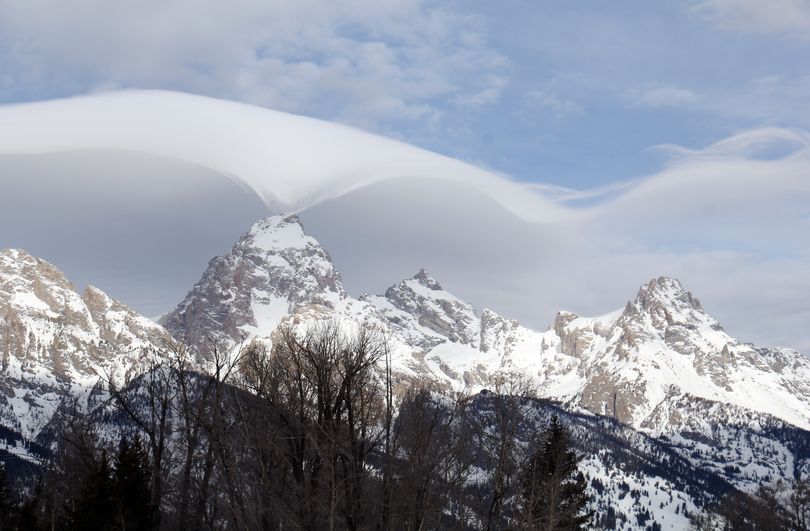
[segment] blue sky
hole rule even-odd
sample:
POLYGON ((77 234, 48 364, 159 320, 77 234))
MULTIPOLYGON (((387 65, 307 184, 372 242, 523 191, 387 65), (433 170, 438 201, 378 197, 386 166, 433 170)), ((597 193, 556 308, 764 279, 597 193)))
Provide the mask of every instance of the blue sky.
POLYGON ((117 88, 154 88, 173 89, 243 101, 354 125, 484 166, 523 180, 586 188, 647 175, 660 166, 660 157, 646 149, 664 143, 698 148, 742 129, 764 125, 808 127, 810 95, 810 4, 805 0, 557 1, 505 0, 497 3, 481 1, 355 0, 340 2, 150 2, 86 0, 78 4, 3 0, 0 11, 0 103, 47 99, 117 88))

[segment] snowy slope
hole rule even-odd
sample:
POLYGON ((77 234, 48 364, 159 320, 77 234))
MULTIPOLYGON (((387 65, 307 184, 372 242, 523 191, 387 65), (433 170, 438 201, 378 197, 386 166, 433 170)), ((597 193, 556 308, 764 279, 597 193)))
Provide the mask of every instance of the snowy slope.
POLYGON ((0 252, 0 423, 33 440, 57 409, 67 398, 78 398, 81 403, 100 378, 114 378, 120 382, 139 373, 143 366, 143 350, 165 348, 172 340, 163 328, 111 298, 95 287, 89 287, 79 295, 61 272, 52 265, 21 250, 7 249, 0 252))
POLYGON ((536 332, 486 309, 479 311, 447 291, 425 270, 390 287, 385 294, 354 299, 347 294, 327 251, 306 234, 296 216, 279 216, 260 221, 245 234, 227 255, 213 259, 203 276, 184 301, 165 320, 166 326, 175 336, 205 351, 209 338, 216 337, 227 349, 256 337, 268 339, 282 320, 305 326, 311 319, 329 317, 355 324, 365 322, 385 330, 391 344, 395 368, 402 378, 419 379, 473 392, 491 385, 495 376, 514 373, 533 378, 541 396, 574 404, 655 434, 675 430, 684 422, 678 408, 688 397, 731 405, 776 417, 806 429, 810 426, 810 362, 794 350, 757 348, 730 337, 677 280, 666 278, 651 279, 624 308, 592 319, 561 311, 547 332, 536 332))
POLYGON ((635 299, 627 304, 624 309, 598 318, 582 318, 566 313, 559 314, 552 329, 546 336, 554 349, 579 361, 578 372, 585 382, 575 395, 577 402, 594 412, 613 416, 626 423, 652 431, 664 431, 669 424, 678 422, 676 408, 672 406, 685 395, 734 405, 778 417, 806 429, 810 426, 810 360, 793 350, 758 348, 730 337, 715 320, 704 312, 699 302, 674 279, 658 278, 641 287, 635 299))
MULTIPOLYGON (((365 323, 384 332, 390 343, 397 391, 414 382, 476 393, 503 376, 526 376, 535 381, 540 396, 554 401, 535 400, 529 421, 542 426, 550 414, 563 414, 590 457, 583 465, 600 517, 615 511, 626 517, 623 528, 630 529, 646 518, 675 530, 710 497, 715 486, 753 491, 758 485, 799 472, 810 473, 809 447, 810 363, 795 350, 758 348, 731 338, 678 281, 667 278, 652 279, 621 309, 592 319, 561 311, 547 332, 533 331, 488 309, 480 311, 446 290, 424 269, 388 288, 383 295, 350 297, 327 251, 305 232, 297 216, 277 216, 258 221, 226 255, 215 258, 183 302, 163 319, 168 331, 90 286, 80 295, 55 267, 20 250, 0 250, 0 345, 3 357, 0 378, 0 424, 33 440, 61 404, 73 397, 86 404, 101 374, 123 380, 144 370, 143 351, 165 347, 171 334, 194 348, 202 361, 210 357, 212 345, 229 351, 255 338, 272 344, 273 333, 282 322, 303 328, 320 319, 334 319, 349 328, 365 323)), ((476 399, 484 416, 491 393, 480 393, 476 399)))

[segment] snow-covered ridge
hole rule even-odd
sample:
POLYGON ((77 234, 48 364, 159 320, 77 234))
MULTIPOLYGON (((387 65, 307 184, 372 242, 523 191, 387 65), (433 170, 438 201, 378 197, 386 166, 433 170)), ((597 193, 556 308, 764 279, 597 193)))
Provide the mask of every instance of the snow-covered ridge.
POLYGON ((19 431, 26 437, 33 438, 49 420, 60 403, 67 397, 85 397, 102 376, 120 381, 140 372, 144 362, 143 353, 145 349, 165 348, 172 342, 169 334, 160 326, 107 296, 103 291, 91 286, 80 295, 56 267, 21 250, 0 249, 0 380, 0 422, 19 431))
MULTIPOLYGON (((729 336, 678 281, 664 277, 651 280, 621 309, 592 319, 561 311, 546 332, 533 331, 488 309, 479 310, 447 291, 425 270, 391 286, 384 294, 355 299, 347 294, 327 250, 306 234, 297 216, 276 216, 257 222, 226 255, 215 258, 183 302, 163 320, 168 330, 205 359, 212 344, 229 349, 256 338, 269 342, 279 324, 286 322, 302 327, 316 319, 335 318, 351 327, 363 322, 385 331, 390 343, 395 372, 402 381, 420 381, 472 392, 492 386, 496 375, 521 374, 535 381, 541 396, 560 400, 654 433, 668 432, 683 424, 683 404, 696 399, 736 406, 755 412, 771 415, 803 428, 810 428, 810 361, 793 350, 757 348, 729 336)), ((90 286, 80 295, 54 266, 18 250, 0 250, 0 319, 3 391, 0 395, 0 419, 29 436, 37 434, 64 396, 85 394, 105 373, 121 379, 138 371, 143 349, 164 347, 169 338, 165 329, 90 286)))
POLYGON ((201 280, 165 322, 178 338, 199 346, 213 336, 232 346, 257 337, 269 342, 278 324, 285 320, 302 325, 315 318, 332 317, 348 323, 367 322, 385 330, 391 343, 395 369, 402 378, 428 381, 473 392, 491 385, 496 374, 515 373, 534 379, 542 396, 569 402, 651 432, 669 431, 680 422, 675 405, 690 397, 731 404, 780 418, 804 428, 810 428, 810 361, 792 350, 756 348, 730 337, 677 280, 664 277, 651 280, 623 308, 592 319, 561 311, 547 332, 533 331, 486 308, 480 311, 447 291, 425 270, 388 288, 384 294, 353 299, 346 293, 329 255, 314 239, 306 235, 296 216, 279 216, 260 221, 240 239, 229 254, 212 260, 201 280))
POLYGON ((810 427, 810 360, 791 350, 757 348, 729 336, 715 320, 704 312, 698 300, 683 288, 677 280, 661 277, 641 287, 635 299, 627 303, 624 309, 598 318, 582 318, 566 313, 559 314, 553 328, 553 340, 558 338, 560 351, 579 360, 585 382, 576 397, 580 404, 595 412, 614 416, 630 424, 654 431, 666 430, 673 416, 657 414, 686 395, 741 406, 750 410, 770 414, 804 428, 810 427))
MULTIPOLYGON (((794 350, 757 348, 730 337, 677 280, 663 277, 650 280, 620 309, 594 318, 560 311, 546 332, 533 331, 488 309, 479 310, 448 291, 425 270, 394 284, 382 294, 354 299, 346 291, 327 251, 306 234, 297 216, 275 216, 255 223, 226 255, 213 259, 200 281, 166 320, 176 335, 199 350, 212 337, 233 348, 252 339, 272 343, 274 330, 282 323, 303 327, 317 319, 334 318, 349 327, 364 322, 384 331, 390 342, 397 390, 424 383, 474 392, 492 386, 500 375, 524 375, 534 380, 541 396, 565 402, 564 407, 544 401, 532 401, 537 418, 564 411, 579 440, 590 446, 584 472, 607 486, 598 496, 621 501, 624 512, 645 508, 674 530, 687 524, 681 508, 698 511, 702 474, 688 480, 699 488, 684 488, 684 470, 708 471, 749 492, 774 478, 783 478, 808 468, 804 443, 807 433, 786 425, 778 418, 807 430, 810 425, 810 363, 794 350), (639 492, 636 504, 617 487, 628 484, 639 492), (676 458, 694 468, 672 467, 676 458), (602 416, 585 415, 582 408, 602 416)), ((101 373, 123 379, 141 371, 143 349, 165 347, 169 332, 91 286, 80 295, 56 267, 19 250, 1 250, 0 265, 0 423, 33 439, 68 397, 88 402, 101 373)), ((481 393, 473 400, 483 412, 491 394, 481 393)), ((21 445, 0 448, 27 458, 21 445)), ((106 418, 109 433, 119 428, 106 418)))

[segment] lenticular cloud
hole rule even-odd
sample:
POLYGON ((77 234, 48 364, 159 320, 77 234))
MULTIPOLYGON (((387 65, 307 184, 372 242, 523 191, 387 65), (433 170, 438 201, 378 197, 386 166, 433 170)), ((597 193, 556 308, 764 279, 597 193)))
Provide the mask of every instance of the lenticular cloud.
MULTIPOLYGON (((40 103, 0 106, 0 154, 86 151, 107 172, 100 150, 141 152, 214 170, 202 172, 176 168, 151 176, 143 192, 161 199, 176 193, 192 197, 189 184, 224 175, 252 190, 273 211, 300 211, 310 232, 331 250, 354 293, 384 289, 389 283, 426 265, 464 299, 538 327, 546 325, 561 307, 589 316, 607 311, 645 280, 662 275, 676 277, 696 291, 706 307, 733 335, 762 344, 787 345, 810 351, 805 324, 810 317, 810 209, 810 132, 772 127, 743 131, 704 147, 657 146, 665 161, 658 172, 591 190, 576 190, 539 184, 522 184, 465 163, 348 127, 242 104, 172 92, 128 91, 40 103)), ((152 261, 158 258, 165 267, 193 254, 192 244, 170 230, 148 235, 152 261)), ((129 243, 111 228, 93 240, 82 230, 66 251, 94 283, 105 271, 88 271, 82 248, 110 248, 110 242, 129 243)), ((6 227, 57 218, 19 208, 20 187, 3 186, 6 227)), ((212 243, 207 213, 194 218, 204 236, 194 254, 209 257, 233 242, 234 234, 212 243)), ((159 267, 153 277, 121 280, 118 284, 148 286, 166 275, 159 267)), ((74 162, 75 169, 60 167, 56 178, 77 181, 85 165, 74 162)), ((110 167, 109 179, 138 180, 137 172, 110 167)), ((10 184, 19 165, 10 163, 0 179, 10 184)), ((104 260, 118 256, 117 271, 126 254, 105 252, 104 260)), ((165 167, 164 161, 144 163, 145 170, 165 167)), ((184 275, 199 261, 185 262, 184 275)), ((226 198, 211 196, 218 205, 226 198)))
POLYGON ((436 178, 462 182, 480 189, 521 218, 535 222, 558 221, 566 216, 566 209, 501 176, 444 156, 342 125, 238 103, 175 92, 157 91, 124 91, 59 100, 0 107, 0 153, 36 153, 92 149, 113 149, 137 151, 190 162, 215 170, 250 188, 271 208, 279 210, 300 210, 372 183, 395 178, 436 178))

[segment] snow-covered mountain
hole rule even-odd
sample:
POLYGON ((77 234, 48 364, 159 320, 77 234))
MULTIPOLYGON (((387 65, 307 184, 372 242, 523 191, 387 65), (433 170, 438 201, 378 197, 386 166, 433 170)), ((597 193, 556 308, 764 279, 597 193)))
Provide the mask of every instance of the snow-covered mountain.
POLYGON ((658 278, 641 287, 636 297, 621 310, 602 317, 589 319, 566 313, 559 313, 552 329, 544 338, 559 351, 579 361, 578 372, 584 382, 573 397, 592 412, 613 416, 634 426, 657 432, 684 421, 676 406, 688 396, 733 405, 778 417, 805 429, 810 427, 810 361, 794 350, 759 348, 730 337, 715 320, 705 313, 698 300, 674 279, 658 278))
POLYGON ((0 390, 0 423, 32 440, 51 419, 58 407, 69 397, 84 401, 101 378, 115 378, 119 383, 141 372, 144 367, 144 350, 166 348, 172 340, 165 329, 114 300, 95 287, 89 286, 80 295, 56 267, 21 250, 0 250, 0 390))
MULTIPOLYGON (((759 348, 731 338, 676 279, 651 279, 622 309, 591 319, 560 311, 547 331, 534 331, 489 309, 479 310, 448 291, 424 269, 390 287, 381 295, 349 296, 327 251, 305 231, 296 216, 275 216, 256 223, 225 256, 214 258, 184 301, 162 319, 165 329, 90 286, 80 295, 57 268, 20 250, 0 250, 0 344, 3 356, 0 377, 0 427, 11 432, 14 444, 0 442, 0 451, 21 452, 22 439, 36 440, 62 403, 74 398, 85 404, 102 431, 112 437, 121 423, 103 399, 90 401, 102 376, 125 380, 146 369, 144 351, 165 349, 175 338, 191 347, 204 362, 214 347, 229 350, 256 339, 270 343, 280 323, 304 327, 319 319, 334 319, 350 327, 362 322, 386 333, 399 390, 414 382, 476 393, 514 376, 533 380, 541 400, 526 400, 527 415, 521 436, 525 445, 551 414, 561 415, 577 437, 578 448, 589 456, 583 464, 594 506, 601 518, 618 510, 628 529, 647 518, 673 530, 687 525, 687 511, 692 513, 729 488, 750 492, 774 479, 810 474, 810 361, 793 350, 759 348)), ((479 393, 474 408, 486 422, 492 394, 479 393)))
POLYGON ((333 311, 350 299, 343 286, 328 254, 315 239, 305 235, 298 219, 292 216, 268 218, 257 223, 240 239, 228 254, 212 259, 202 277, 180 305, 160 320, 169 330, 204 357, 216 346, 230 347, 252 337, 269 335, 285 317, 306 308, 320 308, 333 311))
POLYGON ((810 360, 793 350, 758 348, 730 337, 677 280, 663 277, 651 280, 620 310, 593 319, 561 311, 546 332, 533 331, 490 310, 478 310, 447 291, 425 270, 387 289, 384 295, 353 298, 348 295, 328 254, 313 237, 306 235, 297 216, 275 216, 256 223, 226 255, 214 259, 187 297, 163 322, 176 337, 205 352, 214 338, 228 348, 257 337, 268 339, 281 321, 302 324, 314 317, 332 317, 350 322, 365 322, 385 330, 391 343, 395 369, 401 377, 422 379, 473 392, 490 386, 496 376, 522 373, 535 381, 540 395, 584 408, 596 414, 610 416, 633 427, 653 433, 676 431, 688 422, 682 412, 684 403, 709 401, 776 417, 807 430, 810 426, 810 360))

